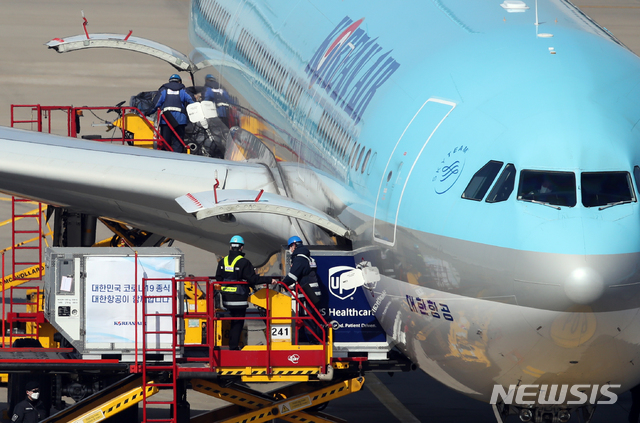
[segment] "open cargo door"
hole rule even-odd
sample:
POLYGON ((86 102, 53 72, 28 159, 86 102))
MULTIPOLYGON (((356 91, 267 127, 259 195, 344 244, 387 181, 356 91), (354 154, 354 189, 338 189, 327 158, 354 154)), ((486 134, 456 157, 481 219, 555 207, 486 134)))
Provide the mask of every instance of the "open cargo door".
POLYGON ((131 36, 131 32, 127 35, 117 34, 86 34, 63 38, 56 38, 46 43, 48 47, 62 53, 81 50, 91 48, 113 48, 139 52, 153 56, 168 63, 179 71, 186 71, 193 74, 195 68, 186 55, 174 49, 164 45, 147 39, 131 36))

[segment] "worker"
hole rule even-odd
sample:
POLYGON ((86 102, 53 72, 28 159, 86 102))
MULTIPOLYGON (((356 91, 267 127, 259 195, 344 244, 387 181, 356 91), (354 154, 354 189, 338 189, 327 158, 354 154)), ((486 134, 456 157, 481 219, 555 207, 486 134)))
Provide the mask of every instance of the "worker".
POLYGON ((34 423, 38 422, 46 417, 45 411, 43 408, 43 403, 39 399, 39 395, 40 395, 38 382, 31 381, 26 383, 26 398, 14 406, 14 413, 11 419, 12 422, 17 423, 34 423))
POLYGON ((218 116, 223 123, 229 128, 228 108, 229 109, 230 98, 227 91, 222 88, 213 75, 207 74, 205 78, 205 89, 204 100, 214 102, 218 116))
POLYGON ((322 324, 323 320, 321 316, 317 313, 317 307, 321 302, 323 298, 323 287, 317 274, 317 267, 315 261, 311 256, 309 249, 303 245, 302 240, 297 236, 293 236, 289 238, 287 245, 291 256, 291 266, 289 272, 283 281, 294 293, 297 284, 300 286, 313 306, 308 303, 302 293, 298 294, 299 301, 301 301, 304 307, 299 306, 299 316, 306 316, 311 315, 315 319, 304 319, 304 324, 298 329, 298 341, 306 339, 310 343, 318 343, 322 338, 322 332, 319 326, 314 322, 316 321, 322 324), (313 332, 317 336, 308 335, 305 329, 305 324, 309 330, 313 332), (311 313, 309 314, 305 311, 305 307, 311 313))
POLYGON ((256 274, 254 268, 249 260, 245 258, 243 253, 244 241, 241 236, 235 235, 230 239, 230 249, 229 254, 218 262, 216 277, 216 281, 244 281, 248 284, 223 284, 221 288, 223 305, 230 313, 232 317, 238 319, 232 320, 229 333, 229 350, 240 350, 239 345, 240 338, 244 324, 244 319, 248 305, 249 287, 261 284, 266 284, 277 281, 269 277, 262 277, 256 274))
POLYGON ((169 82, 160 87, 161 94, 155 106, 154 110, 162 109, 162 119, 160 119, 160 133, 161 135, 174 152, 184 153, 185 149, 183 144, 184 140, 186 126, 188 121, 186 106, 195 102, 186 91, 180 76, 174 73, 169 79, 169 82), (174 129, 177 136, 174 133, 174 129))

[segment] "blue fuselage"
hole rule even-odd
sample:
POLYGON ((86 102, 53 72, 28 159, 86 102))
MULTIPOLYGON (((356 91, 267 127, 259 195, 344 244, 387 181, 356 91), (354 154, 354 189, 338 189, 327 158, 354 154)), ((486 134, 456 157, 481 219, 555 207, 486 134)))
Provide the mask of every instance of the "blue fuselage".
MULTIPOLYGON (((640 382, 640 371, 628 363, 639 357, 640 325, 636 318, 640 288, 640 223, 635 166, 640 165, 640 102, 640 59, 566 1, 552 0, 512 13, 495 1, 453 2, 442 0, 404 3, 397 7, 385 2, 313 2, 192 0, 192 62, 209 61, 207 71, 224 80, 235 99, 239 126, 251 115, 263 125, 262 140, 281 162, 292 185, 305 185, 304 172, 314 173, 317 186, 291 191, 297 200, 318 205, 317 192, 332 192, 324 210, 354 230, 353 247, 382 271, 371 302, 383 294, 388 306, 378 304, 376 316, 401 349, 432 375, 452 387, 487 401, 493 385, 524 382, 589 383, 619 382, 625 390, 640 382), (529 176, 545 174, 571 181, 556 198, 531 201, 523 187, 529 176), (615 188, 593 188, 594 195, 613 199, 621 190, 619 180, 629 180, 624 202, 589 203, 584 173, 608 180, 611 172, 620 177, 615 188), (454 321, 438 320, 414 306, 416 298, 449 301, 454 321), (500 201, 488 201, 507 168, 515 172, 500 201), (616 366, 592 367, 604 355, 618 357, 616 366), (495 161, 496 174, 482 179, 478 171, 495 161), (487 184, 484 194, 469 198, 473 183, 487 184), (566 326, 579 321, 579 332, 566 326)), ((328 241, 317 234, 307 234, 311 241, 328 241)))

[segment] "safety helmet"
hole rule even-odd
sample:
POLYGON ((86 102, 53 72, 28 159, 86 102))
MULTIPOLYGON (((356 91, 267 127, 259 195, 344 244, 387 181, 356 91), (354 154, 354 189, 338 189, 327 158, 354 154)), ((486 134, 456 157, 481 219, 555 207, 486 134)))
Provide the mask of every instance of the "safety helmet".
POLYGON ((242 237, 238 235, 236 235, 232 237, 230 241, 231 247, 238 247, 242 245, 244 245, 244 241, 242 237))
POLYGON ((211 74, 207 74, 205 78, 205 81, 216 81, 216 78, 211 74))
POLYGON ((302 240, 297 236, 293 236, 289 238, 287 245, 289 248, 293 243, 300 245, 302 244, 302 240))
POLYGON ((169 81, 169 82, 176 81, 181 83, 182 82, 181 78, 178 74, 174 74, 170 76, 169 81))

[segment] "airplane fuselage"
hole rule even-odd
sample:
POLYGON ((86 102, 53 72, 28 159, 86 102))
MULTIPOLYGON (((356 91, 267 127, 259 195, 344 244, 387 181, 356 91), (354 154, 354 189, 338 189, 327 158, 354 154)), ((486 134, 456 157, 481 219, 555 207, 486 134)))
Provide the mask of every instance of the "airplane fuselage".
MULTIPOLYGON (((640 333, 638 314, 640 239, 637 167, 640 163, 638 140, 640 59, 566 1, 545 1, 513 14, 493 0, 466 4, 443 1, 410 3, 390 12, 388 3, 288 3, 279 1, 238 1, 192 0, 192 62, 210 60, 208 70, 229 85, 241 105, 253 111, 266 126, 261 139, 278 158, 292 196, 326 211, 354 230, 353 247, 381 271, 381 280, 368 296, 377 318, 399 347, 424 370, 448 386, 488 402, 495 385, 535 384, 621 384, 620 392, 640 383, 638 360, 640 333), (554 198, 536 197, 524 185, 547 174, 564 184, 554 198), (604 181, 627 189, 621 202, 587 198, 593 193, 614 198, 604 181), (477 176, 482 167, 490 164, 496 171, 477 176)), ((326 241, 326 235, 309 230, 305 234, 309 242, 326 241)))

